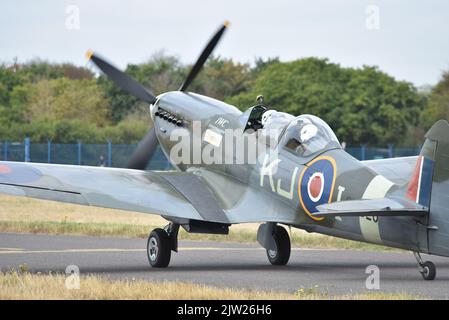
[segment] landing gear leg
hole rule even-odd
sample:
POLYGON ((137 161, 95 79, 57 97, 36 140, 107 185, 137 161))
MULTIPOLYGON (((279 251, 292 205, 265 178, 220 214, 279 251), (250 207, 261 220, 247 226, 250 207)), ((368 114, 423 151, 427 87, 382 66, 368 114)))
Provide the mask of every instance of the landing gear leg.
POLYGON ((419 271, 424 279, 427 280, 434 280, 436 275, 436 268, 433 262, 429 261, 423 261, 421 256, 419 252, 414 252, 414 255, 418 263, 419 269, 419 271))
POLYGON ((150 234, 148 238, 147 245, 147 255, 149 262, 152 267, 163 268, 168 266, 171 258, 171 250, 177 252, 178 246, 177 241, 177 237, 179 229, 179 225, 171 223, 163 229, 159 228, 153 230, 150 234))

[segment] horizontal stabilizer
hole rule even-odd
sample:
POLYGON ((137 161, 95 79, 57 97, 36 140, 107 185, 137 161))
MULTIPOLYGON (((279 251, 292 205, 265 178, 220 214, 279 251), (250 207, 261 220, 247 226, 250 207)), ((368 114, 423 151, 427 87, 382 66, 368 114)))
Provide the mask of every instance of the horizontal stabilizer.
POLYGON ((379 199, 375 199, 353 200, 328 203, 319 206, 316 208, 320 211, 312 214, 317 217, 351 216, 410 216, 425 216, 428 212, 428 208, 404 199, 394 198, 381 198, 379 199))

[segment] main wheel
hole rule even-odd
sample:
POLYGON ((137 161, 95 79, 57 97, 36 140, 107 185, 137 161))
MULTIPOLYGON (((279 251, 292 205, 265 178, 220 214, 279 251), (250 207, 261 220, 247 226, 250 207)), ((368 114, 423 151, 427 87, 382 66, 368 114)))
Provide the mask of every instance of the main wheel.
POLYGON ((171 255, 171 245, 170 239, 166 231, 162 229, 158 228, 152 231, 149 236, 147 244, 147 254, 149 262, 152 267, 163 268, 168 266, 170 261, 171 255))
POLYGON ((422 265, 423 270, 422 271, 421 273, 423 278, 426 280, 434 280, 436 275, 436 268, 433 262, 429 261, 425 261, 422 265))
POLYGON ((273 265, 286 265, 289 259, 291 251, 291 245, 289 236, 285 228, 276 225, 274 233, 274 238, 276 246, 276 250, 267 250, 267 255, 269 262, 273 265))

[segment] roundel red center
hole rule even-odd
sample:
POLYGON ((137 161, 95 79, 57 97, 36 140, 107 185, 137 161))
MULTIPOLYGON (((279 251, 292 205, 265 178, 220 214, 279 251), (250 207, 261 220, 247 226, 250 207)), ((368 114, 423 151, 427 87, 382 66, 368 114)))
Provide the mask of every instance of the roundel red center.
POLYGON ((11 169, 9 167, 2 165, 0 165, 0 174, 7 174, 11 172, 11 169))
POLYGON ((317 198, 320 194, 322 187, 322 180, 320 176, 316 175, 317 176, 313 177, 311 182, 310 183, 310 195, 315 198, 317 198))

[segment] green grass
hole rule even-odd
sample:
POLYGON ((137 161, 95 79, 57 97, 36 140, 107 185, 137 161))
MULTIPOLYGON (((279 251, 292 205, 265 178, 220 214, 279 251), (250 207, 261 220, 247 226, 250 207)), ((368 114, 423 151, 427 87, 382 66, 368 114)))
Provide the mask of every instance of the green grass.
MULTIPOLYGON (((134 238, 147 238, 151 230, 161 226, 115 223, 88 223, 70 222, 64 221, 60 222, 50 221, 0 221, 0 232, 32 233, 39 234, 79 235, 98 236, 108 236, 134 238)), ((324 248, 352 249, 382 251, 387 251, 398 250, 377 245, 343 239, 317 234, 312 234, 295 232, 291 234, 291 241, 293 246, 301 248, 324 248)), ((225 242, 256 243, 256 231, 237 229, 233 230, 231 226, 229 235, 194 234, 188 233, 181 229, 179 236, 181 240, 204 240, 225 242)))

